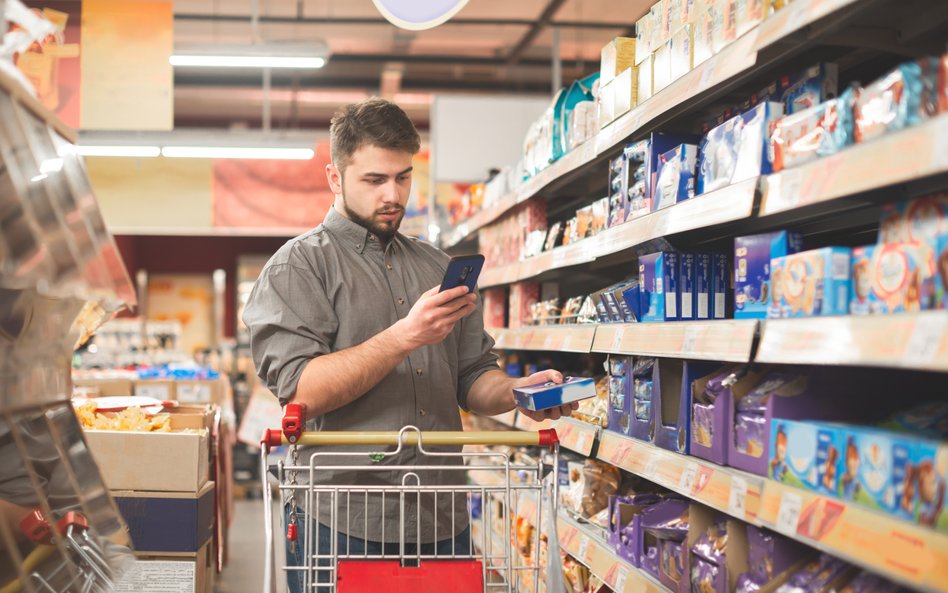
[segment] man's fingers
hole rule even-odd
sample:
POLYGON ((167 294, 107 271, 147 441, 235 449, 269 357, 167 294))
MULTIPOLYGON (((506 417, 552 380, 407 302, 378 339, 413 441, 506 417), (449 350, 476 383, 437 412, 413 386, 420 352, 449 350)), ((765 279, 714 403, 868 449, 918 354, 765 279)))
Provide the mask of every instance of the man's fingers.
POLYGON ((468 294, 469 289, 464 285, 441 292, 437 292, 435 288, 436 294, 430 297, 431 304, 435 306, 441 306, 453 300, 468 294))

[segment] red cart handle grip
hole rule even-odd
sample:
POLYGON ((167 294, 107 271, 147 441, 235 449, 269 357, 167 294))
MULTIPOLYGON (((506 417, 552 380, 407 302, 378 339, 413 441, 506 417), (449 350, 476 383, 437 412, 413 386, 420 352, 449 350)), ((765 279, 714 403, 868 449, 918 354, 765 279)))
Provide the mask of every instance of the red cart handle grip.
POLYGON ((288 442, 292 444, 298 441, 303 432, 305 415, 305 405, 297 403, 287 403, 284 409, 284 416, 282 422, 283 435, 285 436, 288 442))
POLYGON ((546 447, 551 451, 560 443, 558 436, 555 429, 543 429, 538 431, 539 435, 539 446, 546 447))

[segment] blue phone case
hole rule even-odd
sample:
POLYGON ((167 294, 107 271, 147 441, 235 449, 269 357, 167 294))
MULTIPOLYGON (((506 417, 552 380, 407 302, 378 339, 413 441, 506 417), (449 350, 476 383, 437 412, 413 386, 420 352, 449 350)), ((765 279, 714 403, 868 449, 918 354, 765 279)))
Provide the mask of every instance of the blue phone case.
POLYGON ((460 256, 452 257, 446 270, 440 289, 441 292, 463 285, 468 286, 470 292, 475 292, 477 279, 484 264, 484 255, 471 255, 469 256, 460 256))

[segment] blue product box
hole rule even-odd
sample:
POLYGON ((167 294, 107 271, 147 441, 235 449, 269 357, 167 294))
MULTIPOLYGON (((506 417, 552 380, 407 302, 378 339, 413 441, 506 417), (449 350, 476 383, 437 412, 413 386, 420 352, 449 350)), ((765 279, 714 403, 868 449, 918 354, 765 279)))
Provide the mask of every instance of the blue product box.
POLYGON ((935 275, 935 279, 936 299, 934 304, 934 308, 941 309, 948 309, 948 233, 943 233, 939 237, 936 243, 935 260, 936 264, 935 275))
POLYGON ((844 443, 840 443, 838 432, 830 427, 817 422, 775 419, 771 422, 770 451, 767 476, 773 479, 792 486, 826 494, 837 495, 840 473, 841 451, 844 443))
POLYGON ((613 285, 605 290, 602 296, 604 302, 611 321, 614 323, 622 323, 624 319, 622 312, 617 301, 616 300, 614 292, 620 285, 613 285))
POLYGON ((880 510, 897 517, 913 519, 915 514, 914 492, 910 484, 915 439, 892 432, 872 428, 838 424, 826 425, 836 430, 838 442, 842 445, 838 494, 842 498, 874 510, 880 510))
POLYGON ((853 250, 851 272, 850 313, 854 315, 879 314, 911 312, 936 308, 939 301, 936 292, 944 286, 938 269, 948 263, 948 255, 943 263, 927 243, 915 242, 864 246, 853 250))
POLYGON ((761 175, 772 173, 770 150, 770 133, 773 124, 783 116, 783 104, 774 102, 766 102, 758 105, 750 110, 728 120, 708 132, 699 145, 699 155, 697 194, 702 194, 761 175))
POLYGON ((659 252, 640 257, 639 267, 640 271, 639 277, 641 285, 641 321, 645 322, 672 321, 679 319, 679 306, 680 300, 678 278, 678 252, 659 252))
POLYGON ((948 194, 937 194, 884 205, 881 212, 878 243, 925 242, 931 244, 933 248, 940 236, 948 232, 948 194))
POLYGON ((658 210, 688 199, 695 196, 695 177, 698 146, 693 144, 682 144, 663 154, 659 157, 656 183, 653 198, 653 209, 658 210))
POLYGON ((735 307, 734 317, 738 319, 755 318, 766 318, 771 294, 770 278, 771 274, 770 265, 772 259, 799 252, 802 246, 802 235, 786 231, 776 232, 735 238, 734 283, 735 307))
POLYGON ((628 190, 629 186, 629 164, 627 156, 623 153, 610 161, 609 172, 609 187, 610 201, 608 226, 612 227, 625 221, 628 214, 629 196, 628 190))
POLYGON ((514 396, 519 407, 533 411, 538 411, 590 398, 596 396, 595 382, 592 378, 574 377, 566 377, 562 384, 547 382, 535 385, 513 389, 514 396))
POLYGON ((630 423, 629 436, 649 442, 654 439, 654 421, 655 415, 654 394, 657 372, 657 359, 645 358, 638 358, 631 373, 630 423))
POLYGON ((624 302, 631 313, 633 318, 631 321, 639 321, 641 318, 641 288, 639 282, 637 281, 622 290, 622 296, 624 302))
POLYGON ((838 65, 831 63, 820 63, 794 74, 782 77, 777 84, 777 96, 771 99, 783 103, 786 114, 794 114, 817 105, 838 96, 838 65))
POLYGON ((609 376, 608 380, 609 392, 608 425, 609 430, 629 437, 631 428, 630 417, 632 410, 632 357, 612 355, 609 358, 609 376))
POLYGON ((696 265, 697 267, 696 254, 692 253, 681 253, 679 256, 679 285, 680 303, 679 320, 695 320, 697 317, 696 265))
POLYGON ((120 512, 129 528, 129 533, 136 551, 175 553, 194 553, 213 537, 215 521, 215 482, 207 482, 198 493, 151 492, 131 491, 114 491, 113 496, 120 512))
POLYGON ((711 253, 694 253, 695 263, 694 292, 695 298, 695 320, 707 320, 712 318, 712 306, 714 298, 712 292, 712 280, 713 276, 712 257, 711 253))
POLYGON ((650 202, 652 211, 656 210, 655 197, 661 156, 680 145, 686 144, 697 145, 700 140, 699 136, 687 134, 667 134, 655 132, 651 134, 647 141, 645 156, 646 171, 646 193, 650 202))
POLYGON ((604 295, 607 289, 604 289, 592 294, 591 297, 596 308, 598 319, 600 323, 611 323, 612 319, 607 305, 605 301, 604 295))
POLYGON ((851 249, 842 247, 828 247, 821 249, 792 254, 771 259, 771 280, 772 298, 767 310, 767 317, 773 319, 837 315, 847 315, 851 288, 851 249))
POLYGON ((612 291, 612 298, 616 303, 622 317, 621 321, 627 323, 633 323, 637 321, 634 309, 630 308, 624 296, 625 290, 636 290, 638 285, 638 281, 632 281, 619 286, 612 291))
POLYGON ((728 316, 728 296, 731 294, 729 290, 733 273, 728 264, 728 259, 726 254, 720 253, 712 253, 711 258, 712 274, 711 278, 712 310, 711 315, 713 319, 726 319, 728 316))
POLYGON ((948 443, 925 440, 918 440, 913 455, 913 475, 916 493, 916 521, 921 525, 935 529, 942 533, 948 533, 948 512, 944 512, 948 482, 948 443))

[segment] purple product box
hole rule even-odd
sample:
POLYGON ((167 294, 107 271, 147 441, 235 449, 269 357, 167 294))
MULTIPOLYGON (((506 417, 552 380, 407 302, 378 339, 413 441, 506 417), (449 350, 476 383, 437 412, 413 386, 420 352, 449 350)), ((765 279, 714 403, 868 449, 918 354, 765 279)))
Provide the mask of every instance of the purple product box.
POLYGON ((641 516, 642 537, 640 567, 651 574, 672 590, 681 593, 688 591, 687 564, 687 545, 689 506, 687 502, 676 499, 668 499, 645 510, 641 516))
POLYGON ((616 554, 629 562, 634 566, 639 567, 644 550, 642 549, 643 541, 641 530, 641 516, 649 508, 662 500, 660 496, 655 494, 645 493, 631 497, 623 496, 610 496, 610 516, 608 542, 613 548, 616 554))
POLYGON ((748 559, 749 573, 756 577, 762 586, 812 553, 810 549, 805 545, 775 533, 769 530, 747 524, 748 559))
POLYGON ((711 285, 712 301, 713 305, 711 314, 713 319, 726 319, 730 308, 728 304, 729 299, 733 292, 729 290, 733 274, 732 269, 729 267, 727 255, 722 253, 712 253, 711 258, 712 273, 711 280, 711 285))
POLYGON ((679 320, 693 320, 697 318, 697 292, 696 288, 697 260, 696 254, 692 253, 681 253, 679 256, 679 297, 680 303, 679 320))
POLYGON ((691 437, 690 454, 723 465, 727 463, 727 453, 732 427, 729 419, 733 396, 733 388, 747 372, 747 367, 730 367, 705 380, 692 384, 691 427, 691 437))
POLYGON ((680 593, 686 593, 690 591, 688 569, 687 542, 670 539, 662 539, 659 544, 660 558, 659 578, 660 582, 673 591, 680 593))
POLYGON ((678 278, 679 274, 678 264, 679 254, 675 252, 660 252, 639 257, 639 277, 641 285, 642 311, 641 321, 650 322, 673 321, 679 319, 679 311, 680 299, 678 278))
POLYGON ((735 318, 740 319, 756 318, 761 319, 766 318, 771 298, 770 271, 771 261, 776 258, 799 252, 802 247, 802 235, 787 231, 776 232, 735 238, 734 284, 735 304, 735 318))
POLYGON ((630 436, 630 419, 632 412, 632 357, 612 355, 610 359, 608 426, 607 429, 626 436, 630 436))
POLYGON ((728 593, 728 580, 726 559, 727 541, 727 522, 722 519, 717 519, 701 534, 691 547, 690 554, 690 569, 691 593, 706 593, 712 591, 716 593, 728 593))
POLYGON ((651 443, 654 437, 653 433, 655 408, 654 403, 654 384, 656 372, 656 359, 646 358, 639 358, 632 372, 631 389, 631 398, 629 419, 630 427, 628 435, 634 438, 651 443))
POLYGON ((658 370, 654 390, 655 395, 654 399, 655 417, 654 444, 668 450, 686 455, 690 453, 691 435, 690 413, 692 405, 692 386, 694 382, 718 370, 721 364, 712 362, 684 361, 672 359, 658 359, 657 364, 658 370))
POLYGON ((695 302, 694 309, 695 314, 694 319, 699 320, 708 320, 712 318, 714 298, 712 291, 713 278, 712 257, 711 253, 697 253, 693 255, 695 260, 694 293, 695 302))

